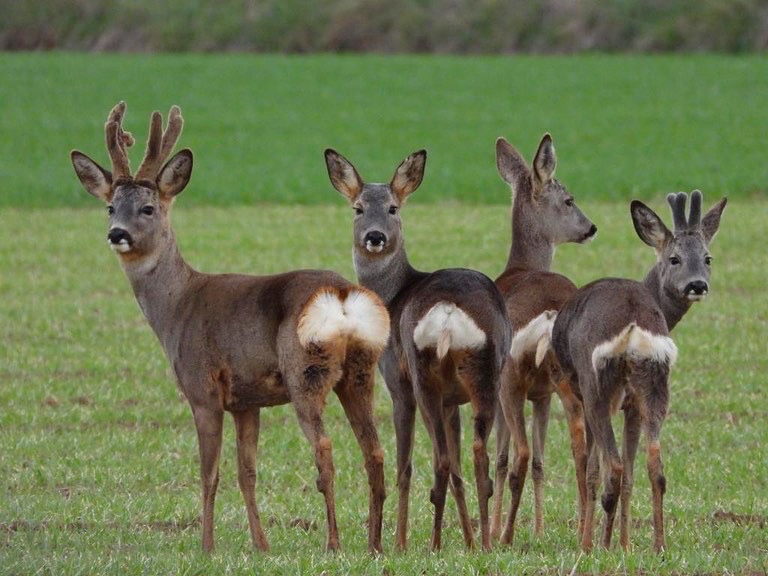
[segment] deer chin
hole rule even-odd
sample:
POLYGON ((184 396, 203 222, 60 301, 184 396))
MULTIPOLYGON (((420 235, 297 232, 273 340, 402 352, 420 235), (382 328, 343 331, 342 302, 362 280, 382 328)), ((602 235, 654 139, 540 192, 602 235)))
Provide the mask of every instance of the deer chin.
POLYGON ((706 298, 707 294, 706 292, 702 294, 695 294, 697 293, 690 291, 692 292, 688 292, 685 296, 688 301, 693 302, 698 302, 702 301, 706 298))
POLYGON ((115 252, 124 254, 131 251, 132 246, 126 239, 122 239, 117 243, 113 243, 108 241, 110 248, 115 252))
POLYGON ((373 244, 372 242, 368 241, 365 245, 366 250, 371 253, 379 253, 383 251, 385 247, 385 243, 377 244, 373 244))

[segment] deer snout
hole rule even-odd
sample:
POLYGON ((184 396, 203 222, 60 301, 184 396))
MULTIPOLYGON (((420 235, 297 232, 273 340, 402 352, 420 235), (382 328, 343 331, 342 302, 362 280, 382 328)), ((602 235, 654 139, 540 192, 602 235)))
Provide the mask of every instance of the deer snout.
POLYGON ((119 252, 126 252, 130 250, 133 242, 131 235, 124 229, 120 228, 113 228, 109 230, 107 237, 110 247, 119 252))
POLYGON ((597 226, 593 224, 592 224, 588 231, 585 235, 582 241, 583 242, 588 242, 592 240, 596 235, 597 231, 597 226))
POLYGON ((690 300, 697 301, 703 299, 708 293, 708 283, 702 280, 697 280, 691 282, 687 284, 684 290, 686 297, 690 300))
POLYGON ((366 249, 370 252, 379 252, 383 250, 387 242, 387 238, 385 234, 379 231, 371 231, 366 234, 364 238, 366 249))

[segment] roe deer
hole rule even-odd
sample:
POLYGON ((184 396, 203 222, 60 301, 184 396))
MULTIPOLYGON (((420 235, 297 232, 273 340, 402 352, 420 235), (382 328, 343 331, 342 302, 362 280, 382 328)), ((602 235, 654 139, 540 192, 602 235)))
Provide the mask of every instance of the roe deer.
POLYGON ((492 281, 480 272, 464 269, 445 269, 430 273, 415 270, 409 263, 404 246, 400 209, 422 181, 426 159, 425 150, 412 154, 401 163, 389 184, 365 184, 351 163, 335 151, 328 148, 325 157, 331 182, 349 201, 356 213, 353 230, 353 258, 359 282, 382 296, 390 313, 393 328, 388 346, 382 355, 379 366, 392 397, 397 448, 397 483, 399 494, 395 547, 403 551, 407 546, 408 500, 411 476, 415 410, 418 405, 431 438, 433 447, 434 482, 430 500, 436 507, 430 545, 433 551, 441 547, 441 529, 448 484, 457 503, 465 543, 470 549, 474 547, 473 531, 467 509, 460 467, 460 422, 458 405, 471 402, 474 419, 474 466, 479 504, 482 548, 490 549, 488 501, 492 493, 487 445, 497 403, 498 381, 511 341, 511 329, 502 298, 492 281))
POLYGON ((368 549, 381 551, 382 506, 385 496, 382 452, 373 419, 374 367, 389 337, 389 319, 384 304, 372 291, 352 284, 334 272, 304 270, 269 276, 200 273, 190 267, 180 255, 170 222, 170 211, 175 197, 187 186, 194 161, 190 149, 182 150, 166 162, 180 134, 183 121, 178 107, 171 108, 167 129, 163 131, 160 113, 153 113, 144 161, 132 177, 125 148, 134 141, 121 127, 126 105, 121 102, 110 113, 106 126, 107 146, 112 163, 111 173, 77 150, 71 153, 74 168, 86 191, 107 203, 109 216, 108 242, 118 256, 140 306, 171 363, 179 387, 191 406, 198 437, 202 491, 202 547, 206 552, 214 549, 213 527, 214 505, 218 482, 224 411, 232 414, 236 428, 239 487, 244 498, 252 541, 257 549, 268 550, 255 499, 256 462, 260 408, 293 402, 301 429, 311 443, 319 475, 317 486, 325 499, 327 522, 327 548, 334 551, 340 547, 336 520, 331 442, 324 429, 322 415, 328 391, 336 392, 363 452, 369 485, 368 549))
POLYGON ((597 228, 577 207, 572 196, 554 176, 557 159, 551 136, 546 133, 541 140, 530 169, 520 153, 503 138, 496 141, 496 159, 499 173, 513 191, 512 223, 512 240, 506 268, 495 281, 504 299, 515 334, 508 359, 502 373, 496 427, 496 478, 491 528, 494 538, 500 533, 504 484, 508 473, 512 497, 501 541, 509 545, 513 540, 516 517, 531 455, 526 432, 524 411, 526 398, 533 403, 532 440, 532 474, 534 486, 534 533, 538 536, 543 532, 543 457, 552 393, 557 392, 564 406, 568 422, 579 490, 580 521, 586 490, 586 456, 583 410, 567 379, 562 377, 553 353, 549 351, 537 366, 536 352, 539 340, 551 330, 558 310, 577 289, 567 277, 549 271, 556 245, 567 242, 585 243, 594 238, 597 228), (510 434, 514 444, 514 454, 510 470, 508 459, 510 434))
POLYGON ((717 232, 727 199, 723 198, 701 219, 702 194, 695 190, 691 195, 690 216, 685 215, 686 193, 668 194, 674 222, 674 233, 669 231, 660 218, 641 201, 631 202, 631 214, 636 232, 644 242, 656 250, 657 261, 642 282, 615 278, 597 280, 580 288, 559 312, 552 331, 552 343, 563 370, 576 377, 586 416, 588 461, 586 512, 581 544, 584 552, 592 549, 595 504, 602 458, 604 488, 602 503, 605 513, 602 532, 602 545, 609 548, 617 504, 621 499, 620 542, 624 550, 629 547, 629 509, 633 482, 633 468, 641 430, 645 433, 647 444, 647 468, 652 490, 654 549, 660 551, 664 549, 663 498, 666 487, 661 455, 660 435, 669 400, 668 375, 677 355, 677 349, 669 334, 694 302, 701 300, 708 293, 711 261, 708 246, 717 232), (610 416, 620 408, 624 411, 623 455, 619 456, 610 416))

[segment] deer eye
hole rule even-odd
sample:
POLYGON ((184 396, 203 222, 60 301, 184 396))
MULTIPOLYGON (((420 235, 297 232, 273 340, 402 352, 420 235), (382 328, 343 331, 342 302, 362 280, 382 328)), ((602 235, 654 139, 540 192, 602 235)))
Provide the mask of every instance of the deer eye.
POLYGON ((154 214, 155 208, 151 205, 146 205, 141 208, 141 212, 142 214, 150 216, 154 214))
POLYGON ((679 265, 680 263, 681 262, 679 257, 675 256, 671 256, 669 259, 669 263, 672 265, 679 265))
POLYGON ((570 198, 568 199, 566 199, 565 202, 566 206, 570 207, 574 206, 574 200, 570 198))
POLYGON ((361 215, 363 214, 363 210, 361 207, 357 206, 353 207, 353 208, 355 211, 356 215, 361 215))
POLYGON ((113 215, 115 211, 114 207, 112 205, 108 205, 106 208, 108 215, 113 215))
POLYGON ((398 207, 396 206, 390 206, 388 212, 390 215, 394 215, 397 214, 398 211, 398 207))
POLYGON ((714 259, 710 256, 706 256, 705 259, 705 264, 708 266, 710 266, 713 260, 714 259))

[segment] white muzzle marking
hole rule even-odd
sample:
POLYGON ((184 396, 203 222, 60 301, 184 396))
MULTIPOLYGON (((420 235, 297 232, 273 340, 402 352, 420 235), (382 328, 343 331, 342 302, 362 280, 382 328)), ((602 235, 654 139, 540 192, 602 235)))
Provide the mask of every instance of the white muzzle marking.
POLYGON ((372 253, 377 253, 381 252, 384 248, 384 243, 379 244, 375 245, 370 241, 366 241, 366 250, 372 253))
POLYGON ((129 252, 131 250, 131 246, 127 240, 122 239, 117 243, 113 243, 108 240, 108 243, 111 249, 116 252, 123 253, 129 252))

